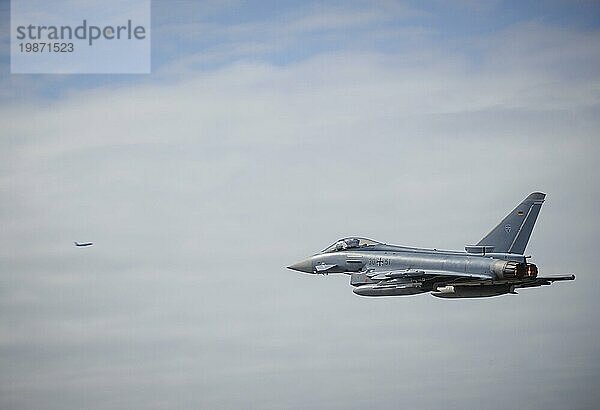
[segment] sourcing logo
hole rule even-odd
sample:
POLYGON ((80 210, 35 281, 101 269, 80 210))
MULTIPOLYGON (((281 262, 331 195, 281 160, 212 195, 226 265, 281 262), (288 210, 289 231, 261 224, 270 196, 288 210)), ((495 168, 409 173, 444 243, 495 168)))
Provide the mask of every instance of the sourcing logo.
POLYGON ((11 0, 11 73, 150 73, 150 0, 90 0, 80 3, 69 0, 11 0))
POLYGON ((142 40, 146 38, 146 28, 142 25, 133 26, 132 20, 127 20, 127 24, 114 27, 109 25, 102 27, 94 25, 88 25, 85 18, 82 24, 74 28, 69 25, 53 26, 55 25, 46 26, 29 24, 27 27, 22 25, 15 28, 17 32, 16 38, 19 40, 34 41, 71 40, 74 38, 81 40, 88 40, 88 45, 91 47, 94 41, 102 38, 106 40, 119 40, 124 39, 131 40, 133 39, 142 40))

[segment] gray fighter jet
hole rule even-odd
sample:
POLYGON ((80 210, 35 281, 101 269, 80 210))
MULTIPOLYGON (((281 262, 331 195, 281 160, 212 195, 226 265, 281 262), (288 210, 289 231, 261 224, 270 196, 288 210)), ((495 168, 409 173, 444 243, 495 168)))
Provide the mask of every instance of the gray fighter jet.
POLYGON ((536 192, 531 194, 512 211, 476 245, 465 246, 466 252, 419 248, 390 245, 359 237, 350 237, 339 240, 321 252, 288 267, 293 270, 315 274, 343 273, 351 276, 350 283, 354 288, 353 293, 363 296, 401 296, 430 292, 435 296, 445 298, 464 298, 487 297, 516 293, 515 289, 549 285, 556 281, 575 280, 575 275, 539 276, 536 265, 528 262, 524 252, 545 197, 544 193, 536 192))
POLYGON ((75 240, 74 245, 77 247, 86 247, 91 246, 94 244, 91 242, 81 242, 83 243, 77 242, 75 240))

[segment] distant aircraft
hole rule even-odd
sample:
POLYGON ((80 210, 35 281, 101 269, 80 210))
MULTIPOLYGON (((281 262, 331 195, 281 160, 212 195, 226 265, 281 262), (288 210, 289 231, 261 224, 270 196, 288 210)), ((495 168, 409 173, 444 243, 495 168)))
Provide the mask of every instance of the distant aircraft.
POLYGON ((94 244, 91 242, 84 242, 80 243, 78 242, 74 242, 75 246, 80 247, 84 247, 91 246, 94 244))
POLYGON ((401 296, 430 292, 434 296, 445 298, 464 298, 487 297, 516 293, 515 289, 549 285, 556 281, 574 280, 576 275, 566 275, 539 277, 536 265, 528 262, 524 252, 546 195, 539 192, 533 192, 482 239, 475 245, 466 246, 464 251, 450 251, 390 245, 359 237, 351 237, 339 240, 321 252, 288 267, 293 270, 316 274, 342 273, 350 275, 354 293, 363 296, 401 296))

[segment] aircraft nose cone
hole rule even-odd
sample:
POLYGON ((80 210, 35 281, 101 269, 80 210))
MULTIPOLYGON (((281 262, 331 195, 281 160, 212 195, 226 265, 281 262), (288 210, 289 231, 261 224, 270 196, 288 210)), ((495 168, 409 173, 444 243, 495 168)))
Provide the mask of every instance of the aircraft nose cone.
POLYGON ((305 260, 298 262, 287 267, 289 269, 307 273, 313 273, 313 265, 311 260, 309 259, 305 259, 305 260))

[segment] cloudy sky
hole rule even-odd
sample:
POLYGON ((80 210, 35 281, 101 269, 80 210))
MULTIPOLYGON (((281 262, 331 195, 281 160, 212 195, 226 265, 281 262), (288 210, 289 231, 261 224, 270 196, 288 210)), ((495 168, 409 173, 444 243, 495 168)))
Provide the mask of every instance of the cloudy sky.
POLYGON ((9 3, 0 4, 0 315, 0 407, 13 409, 252 408, 594 409, 600 399, 600 341, 598 263, 600 183, 600 7, 593 1, 503 2, 499 1, 229 2, 154 1, 152 5, 152 75, 11 75, 8 43, 9 3), (353 295, 346 276, 315 277, 286 270, 286 266, 329 245, 339 237, 355 234, 389 243, 455 249, 477 241, 528 193, 540 190, 548 195, 527 251, 544 274, 576 273, 577 281, 483 300, 439 300, 428 295, 400 298, 363 298, 353 295), (95 241, 93 248, 74 248, 74 241, 95 241))

